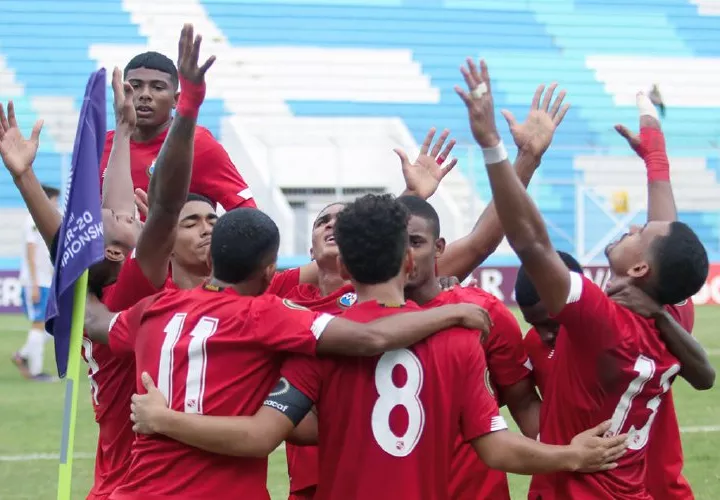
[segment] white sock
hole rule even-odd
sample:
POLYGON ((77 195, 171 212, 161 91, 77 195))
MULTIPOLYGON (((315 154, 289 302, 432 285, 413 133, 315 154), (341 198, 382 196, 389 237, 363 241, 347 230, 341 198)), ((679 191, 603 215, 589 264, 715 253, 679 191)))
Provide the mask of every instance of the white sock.
POLYGON ((23 355, 28 360, 28 368, 31 375, 37 375, 42 372, 44 360, 44 345, 48 335, 43 329, 31 329, 28 335, 27 341, 21 352, 25 351, 23 355))

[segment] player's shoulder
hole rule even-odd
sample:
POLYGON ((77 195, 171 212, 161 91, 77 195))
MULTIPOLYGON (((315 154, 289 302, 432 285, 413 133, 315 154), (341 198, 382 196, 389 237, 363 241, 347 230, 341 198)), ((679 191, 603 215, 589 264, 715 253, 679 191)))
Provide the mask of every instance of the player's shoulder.
POLYGON ((456 286, 451 289, 443 291, 438 295, 438 299, 444 303, 472 303, 484 306, 485 304, 494 303, 498 300, 494 295, 478 287, 466 287, 456 286))
POLYGON ((218 140, 214 136, 210 130, 205 127, 197 125, 195 132, 195 146, 202 146, 210 148, 215 147, 222 147, 218 140))

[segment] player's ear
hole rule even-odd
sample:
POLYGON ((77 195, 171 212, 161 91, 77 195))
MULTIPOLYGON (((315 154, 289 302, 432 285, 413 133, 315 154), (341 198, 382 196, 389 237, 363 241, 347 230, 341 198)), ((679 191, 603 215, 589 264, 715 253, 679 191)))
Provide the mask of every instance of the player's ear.
POLYGON ((440 257, 443 254, 446 247, 446 240, 441 237, 435 240, 435 250, 436 258, 440 257))
POLYGON ((343 261, 341 257, 341 256, 338 255, 337 260, 337 264, 340 274, 341 278, 346 281, 351 279, 352 278, 343 261))
POLYGON ((273 261, 272 263, 265 268, 264 275, 264 280, 267 286, 269 286, 277 270, 277 261, 273 261))
POLYGON ((406 277, 410 275, 414 270, 414 262, 413 258, 412 249, 408 246, 405 252, 404 260, 403 265, 403 270, 405 273, 406 277))
POLYGON ((311 261, 315 261, 315 258, 313 248, 311 247, 309 251, 310 256, 311 260, 311 261))
POLYGON ((176 91, 173 97, 172 109, 176 109, 177 104, 179 99, 180 93, 179 91, 176 91))
POLYGON ((650 268, 646 261, 640 261, 629 269, 627 273, 631 278, 638 279, 647 277, 650 268))

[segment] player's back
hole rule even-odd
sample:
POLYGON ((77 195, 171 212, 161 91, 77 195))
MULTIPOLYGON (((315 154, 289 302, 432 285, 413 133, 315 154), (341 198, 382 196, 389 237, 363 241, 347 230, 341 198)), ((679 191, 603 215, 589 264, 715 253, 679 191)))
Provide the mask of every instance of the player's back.
MULTIPOLYGON (((461 329, 451 329, 436 334, 410 348, 391 351, 380 356, 360 358, 328 358, 315 362, 317 392, 313 395, 318 409, 320 458, 320 476, 316 499, 439 499, 448 498, 450 465, 455 439, 460 428, 468 439, 505 427, 496 405, 486 388, 484 380, 486 369, 478 332, 461 329), (472 414, 472 420, 464 418, 472 414)), ((373 301, 354 305, 342 317, 361 322, 367 322, 380 317, 419 309, 411 302, 402 307, 385 307, 373 301)), ((284 371, 294 386, 297 381, 290 371, 284 371)))
MULTIPOLYGON (((144 311, 136 337, 128 342, 134 344, 138 376, 144 370, 151 375, 173 410, 189 413, 226 416, 254 415, 277 379, 282 358, 277 351, 282 349, 310 354, 314 351, 315 340, 308 328, 301 329, 308 334, 294 338, 287 336, 282 324, 277 323, 277 306, 283 307, 281 299, 273 296, 248 297, 206 286, 190 290, 174 290, 163 293, 144 311)), ((214 500, 243 498, 254 499, 269 498, 266 488, 267 458, 235 458, 205 452, 164 437, 139 435, 133 447, 133 461, 125 483, 112 497, 140 499, 179 497, 191 499, 210 498, 214 500)), ((111 346, 123 341, 114 338, 111 330, 111 346)), ((139 391, 144 392, 139 377, 136 383, 139 391)))
POLYGON ((680 368, 678 362, 661 340, 652 320, 645 319, 614 303, 592 282, 583 277, 583 282, 575 298, 556 318, 565 328, 565 334, 557 336, 553 373, 549 380, 541 413, 540 441, 551 444, 567 444, 578 433, 608 419, 613 421, 608 434, 630 433, 628 452, 618 460, 618 468, 607 472, 594 474, 562 473, 534 477, 530 495, 542 493, 542 498, 609 499, 650 499, 645 482, 647 446, 651 428, 662 399, 680 368))

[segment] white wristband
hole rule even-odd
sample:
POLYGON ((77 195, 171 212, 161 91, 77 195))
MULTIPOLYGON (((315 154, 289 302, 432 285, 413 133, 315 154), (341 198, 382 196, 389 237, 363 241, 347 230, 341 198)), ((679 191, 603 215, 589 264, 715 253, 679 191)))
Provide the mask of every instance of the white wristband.
POLYGON ((494 147, 482 149, 485 163, 487 165, 499 163, 508 159, 508 154, 503 142, 500 140, 499 144, 494 147))

